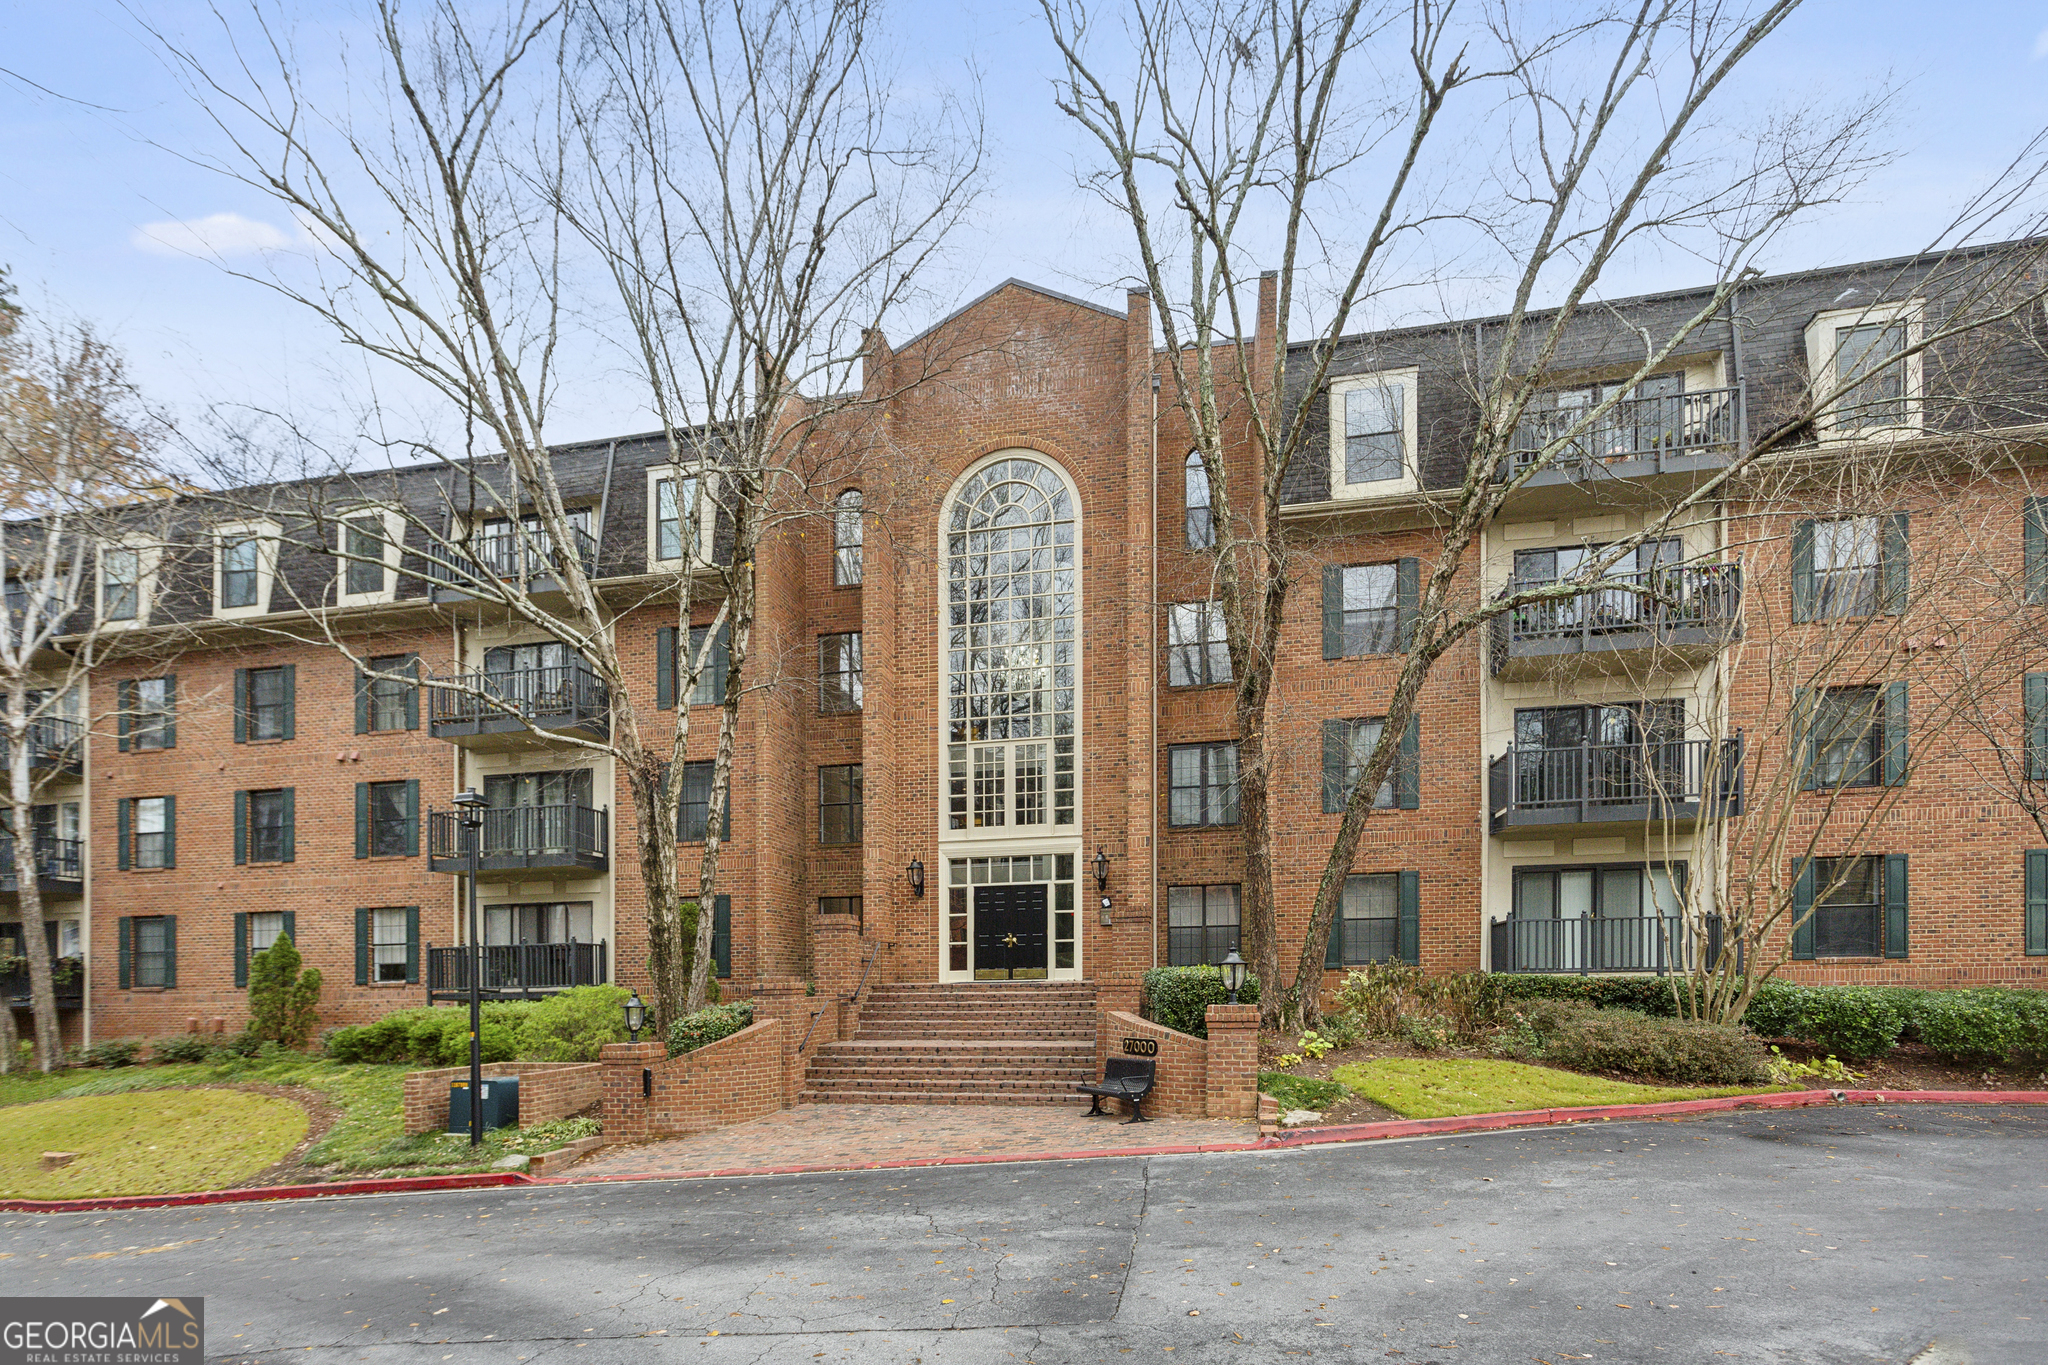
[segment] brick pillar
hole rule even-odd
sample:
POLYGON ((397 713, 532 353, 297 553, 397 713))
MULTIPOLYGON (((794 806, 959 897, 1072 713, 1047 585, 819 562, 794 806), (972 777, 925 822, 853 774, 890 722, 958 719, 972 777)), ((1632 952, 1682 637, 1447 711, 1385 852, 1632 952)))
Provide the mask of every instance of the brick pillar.
POLYGON ((666 1058, 666 1045, 656 1041, 645 1041, 638 1043, 610 1043, 601 1048, 600 1061, 603 1066, 601 1107, 604 1137, 607 1143, 643 1141, 651 1135, 648 1099, 644 1097, 642 1071, 658 1064, 666 1058))
POLYGON ((822 1041, 836 1041, 835 1020, 831 1017, 832 999, 828 994, 808 995, 808 983, 790 978, 764 980, 754 991, 756 1021, 772 1018, 783 1021, 783 1108, 795 1106, 805 1064, 799 1050, 809 1033, 812 1051, 822 1041), (825 1010, 827 1014, 813 1031, 811 1024, 813 1010, 825 1010))
POLYGON ((1256 1114, 1259 1009, 1254 1005, 1211 1004, 1204 1013, 1208 1031, 1206 1092, 1209 1118, 1252 1118, 1256 1114))
MULTIPOLYGON (((848 1033, 847 1009, 843 1002, 850 996, 859 979, 860 951, 859 931, 853 916, 841 914, 816 915, 813 920, 813 958, 818 996, 810 1002, 812 1007, 829 1000, 826 1017, 820 1020, 818 1028, 820 1035, 830 1026, 833 1035, 823 1041, 834 1041, 848 1033)), ((821 1039, 813 1036, 813 1051, 821 1039)))

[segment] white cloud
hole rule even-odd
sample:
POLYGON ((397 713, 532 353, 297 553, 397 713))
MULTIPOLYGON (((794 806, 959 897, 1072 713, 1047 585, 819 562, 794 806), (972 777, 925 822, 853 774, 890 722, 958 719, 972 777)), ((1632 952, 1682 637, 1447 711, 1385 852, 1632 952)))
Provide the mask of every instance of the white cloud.
POLYGON ((190 220, 172 220, 146 224, 132 231, 131 244, 144 252, 164 256, 208 256, 229 258, 302 248, 308 239, 302 227, 296 234, 228 211, 190 220))
POLYGON ((2044 29, 2035 39, 2032 51, 2032 58, 2036 61, 2048 56, 2048 29, 2044 29))

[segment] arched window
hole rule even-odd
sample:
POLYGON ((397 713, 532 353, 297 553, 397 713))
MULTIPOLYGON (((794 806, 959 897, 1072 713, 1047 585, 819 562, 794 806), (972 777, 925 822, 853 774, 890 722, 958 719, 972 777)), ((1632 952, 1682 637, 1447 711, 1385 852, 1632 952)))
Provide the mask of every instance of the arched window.
POLYGON ((998 459, 969 478, 952 503, 946 526, 947 578, 948 829, 957 830, 1073 826, 1076 822, 1076 520, 1068 485, 1054 469, 1027 458, 998 459))
POLYGON ((1207 473, 1200 451, 1188 455, 1185 466, 1185 527, 1188 547, 1196 550, 1213 548, 1216 541, 1211 509, 1211 492, 1207 473))
POLYGON ((847 489, 836 500, 833 522, 834 566, 834 586, 859 586, 863 581, 863 546, 862 493, 856 489, 847 489))

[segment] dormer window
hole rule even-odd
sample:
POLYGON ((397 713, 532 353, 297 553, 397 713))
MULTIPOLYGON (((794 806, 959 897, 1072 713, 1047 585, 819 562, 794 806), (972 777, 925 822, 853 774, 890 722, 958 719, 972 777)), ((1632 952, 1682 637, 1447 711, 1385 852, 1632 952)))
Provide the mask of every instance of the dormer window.
POLYGON ((106 621, 132 621, 139 618, 140 578, 140 550, 116 547, 103 550, 100 563, 102 596, 101 615, 106 621))
POLYGON ((233 608, 253 607, 257 601, 258 573, 258 542, 254 536, 240 535, 221 541, 221 583, 220 606, 233 608))
POLYGON ((662 464, 648 469, 649 567, 675 569, 686 563, 700 565, 710 563, 717 515, 713 476, 694 471, 679 472, 674 465, 662 464))
POLYGON ((1416 389, 1419 372, 1411 368, 1343 378, 1332 382, 1331 496, 1335 499, 1407 492, 1417 487, 1416 434, 1416 389))
POLYGON ((1908 300, 1820 313, 1807 325, 1806 336, 1807 355, 1814 391, 1816 433, 1822 441, 1868 439, 1881 436, 1917 434, 1923 425, 1921 357, 1907 352, 1919 339, 1921 304, 1908 300))
POLYGON ((266 521, 216 527, 214 531, 215 553, 215 616, 225 618, 238 618, 259 615, 267 611, 276 565, 278 526, 266 521))

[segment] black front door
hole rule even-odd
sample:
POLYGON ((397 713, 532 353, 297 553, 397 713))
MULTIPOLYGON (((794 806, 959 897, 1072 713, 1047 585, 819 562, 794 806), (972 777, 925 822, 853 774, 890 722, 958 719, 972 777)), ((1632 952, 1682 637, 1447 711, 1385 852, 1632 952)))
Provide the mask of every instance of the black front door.
POLYGON ((1041 884, 986 885, 975 888, 975 978, 979 980, 1043 979, 1048 975, 1047 888, 1041 884))

